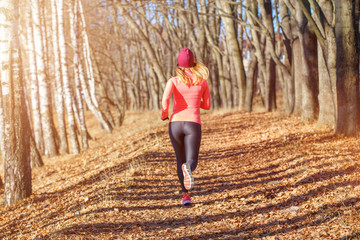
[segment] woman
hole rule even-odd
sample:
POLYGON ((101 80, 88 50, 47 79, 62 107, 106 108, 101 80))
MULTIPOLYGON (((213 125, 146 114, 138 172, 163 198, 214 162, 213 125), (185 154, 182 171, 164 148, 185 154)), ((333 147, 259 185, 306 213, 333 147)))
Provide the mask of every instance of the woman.
POLYGON ((194 55, 190 49, 186 48, 180 51, 178 55, 178 64, 176 70, 177 76, 169 79, 166 85, 162 101, 162 111, 161 120, 168 119, 168 112, 171 95, 174 95, 174 102, 173 111, 169 125, 169 135, 176 155, 177 165, 177 172, 183 194, 182 205, 191 204, 190 194, 188 191, 194 186, 194 179, 191 172, 196 169, 198 158, 201 139, 201 131, 200 108, 208 110, 211 106, 210 101, 210 95, 208 85, 206 79, 208 78, 209 72, 206 66, 199 62, 195 62, 194 55))

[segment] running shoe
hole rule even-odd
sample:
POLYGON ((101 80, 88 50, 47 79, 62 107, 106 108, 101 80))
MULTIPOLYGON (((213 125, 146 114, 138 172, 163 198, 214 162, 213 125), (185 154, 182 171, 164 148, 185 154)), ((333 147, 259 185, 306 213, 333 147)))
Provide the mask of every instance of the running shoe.
POLYGON ((194 183, 194 179, 191 172, 190 165, 188 163, 184 163, 182 166, 182 169, 184 177, 184 185, 187 190, 189 190, 193 188, 194 183))
POLYGON ((191 204, 191 200, 190 193, 185 193, 184 195, 183 193, 182 201, 182 205, 190 205, 191 204))

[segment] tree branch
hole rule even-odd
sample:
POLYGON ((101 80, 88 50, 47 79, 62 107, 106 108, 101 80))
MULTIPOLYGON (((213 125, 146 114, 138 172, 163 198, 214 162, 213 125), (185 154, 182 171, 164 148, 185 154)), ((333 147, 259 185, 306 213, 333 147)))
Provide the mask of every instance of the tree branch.
POLYGON ((308 8, 307 9, 304 3, 305 0, 298 0, 299 4, 303 12, 314 32, 318 39, 319 43, 324 50, 325 48, 325 40, 326 40, 321 31, 319 27, 316 23, 311 15, 311 14, 308 8))

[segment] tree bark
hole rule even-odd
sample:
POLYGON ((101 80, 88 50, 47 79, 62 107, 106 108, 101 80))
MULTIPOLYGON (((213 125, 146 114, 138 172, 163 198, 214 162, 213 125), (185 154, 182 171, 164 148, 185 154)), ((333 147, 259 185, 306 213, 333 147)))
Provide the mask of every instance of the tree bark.
POLYGON ((294 3, 295 8, 292 13, 294 17, 292 19, 294 34, 297 38, 293 43, 293 54, 294 58, 293 65, 294 72, 293 75, 295 79, 295 102, 294 113, 300 113, 303 122, 312 121, 318 117, 318 104, 317 100, 318 88, 317 55, 316 48, 316 39, 314 34, 309 29, 308 23, 301 6, 299 2, 294 3))
POLYGON ((110 134, 113 129, 110 124, 108 120, 105 116, 99 109, 99 105, 95 95, 95 80, 92 62, 91 57, 90 46, 86 29, 86 23, 82 4, 80 0, 76 0, 78 4, 79 10, 79 14, 81 18, 82 30, 81 34, 83 39, 83 54, 86 72, 86 74, 89 79, 89 89, 88 89, 84 74, 84 69, 81 63, 79 66, 79 72, 80 80, 85 100, 89 108, 98 120, 103 128, 110 134))
POLYGON ((55 137, 54 129, 55 130, 52 113, 51 112, 51 106, 49 84, 49 80, 46 71, 44 63, 44 48, 42 38, 42 32, 40 22, 40 8, 38 0, 32 3, 33 11, 33 23, 34 37, 36 56, 37 75, 39 84, 40 108, 44 139, 45 154, 48 158, 59 154, 56 144, 55 137))
POLYGON ((80 129, 81 140, 82 144, 82 149, 88 149, 89 145, 88 144, 88 138, 87 129, 85 121, 84 108, 81 93, 82 90, 81 87, 79 67, 80 63, 78 37, 79 29, 77 5, 77 1, 73 1, 72 8, 69 12, 70 14, 70 27, 71 41, 73 49, 73 69, 74 73, 75 91, 75 106, 78 111, 78 121, 80 129))
MULTIPOLYGON (((251 28, 251 33, 252 43, 254 47, 256 57, 258 61, 258 83, 260 90, 261 98, 264 104, 265 100, 265 84, 264 82, 266 78, 266 66, 263 45, 260 34, 253 28, 251 28)), ((253 17, 254 15, 257 16, 258 9, 256 1, 248 0, 246 0, 246 5, 249 9, 246 11, 246 15, 248 20, 251 25, 255 27, 258 25, 253 17)))
POLYGON ((36 167, 40 167, 44 165, 44 163, 42 159, 42 157, 36 146, 36 144, 34 139, 31 135, 30 137, 30 154, 31 164, 31 168, 36 167))
POLYGON ((343 135, 355 135, 359 129, 359 117, 358 112, 359 107, 358 103, 359 93, 359 55, 357 54, 356 37, 355 29, 354 20, 354 8, 353 1, 349 0, 335 0, 335 5, 336 23, 335 28, 336 32, 337 54, 336 60, 337 74, 337 91, 338 109, 337 107, 338 115, 336 129, 336 134, 343 135))
POLYGON ((18 5, 18 1, 11 0, 0 1, 0 8, 6 11, 0 11, 0 20, 3 24, 0 27, 0 56, 2 95, 3 105, 4 135, 2 140, 4 144, 3 154, 5 183, 4 192, 5 205, 10 205, 30 196, 32 192, 31 179, 30 154, 30 131, 24 95, 24 81, 22 71, 18 23, 19 18, 18 5))
POLYGON ((245 107, 245 111, 251 112, 253 108, 253 103, 252 105, 253 99, 255 86, 256 78, 257 77, 256 74, 258 62, 256 56, 254 52, 254 49, 252 49, 251 52, 251 57, 249 65, 247 71, 247 75, 246 92, 245 107))
POLYGON ((276 72, 275 63, 271 54, 274 50, 274 40, 275 38, 274 33, 272 13, 272 6, 270 0, 258 0, 260 11, 263 18, 264 24, 268 32, 265 36, 266 36, 265 49, 265 89, 265 107, 267 111, 272 111, 276 109, 276 94, 275 90, 276 78, 276 72))
POLYGON ((59 40, 59 47, 60 59, 62 74, 63 87, 64 91, 64 95, 65 105, 67 113, 68 137, 71 143, 71 149, 73 154, 77 154, 80 152, 80 148, 79 143, 77 138, 75 120, 74 114, 72 106, 73 102, 73 97, 69 79, 68 75, 67 52, 66 48, 63 16, 64 12, 64 4, 63 0, 57 0, 58 10, 59 10, 57 15, 58 19, 59 35, 58 34, 59 40))
POLYGON ((29 71, 30 87, 31 105, 33 124, 34 134, 36 145, 40 153, 44 155, 44 142, 42 128, 41 117, 40 113, 39 90, 38 81, 36 71, 36 54, 34 50, 35 49, 33 31, 33 26, 31 20, 32 19, 31 8, 29 8, 27 12, 26 22, 27 28, 27 36, 29 63, 29 71))
MULTIPOLYGON (((283 52, 284 56, 284 63, 290 70, 292 67, 292 45, 293 37, 290 18, 289 11, 284 1, 285 0, 279 0, 279 13, 281 20, 281 28, 283 32, 284 38, 283 42, 284 46, 283 52)), ((294 89, 294 84, 293 77, 289 74, 285 74, 280 67, 284 80, 283 83, 283 93, 284 105, 285 113, 288 115, 292 114, 294 107, 295 96, 294 89)))
MULTIPOLYGON (((245 104, 246 88, 246 77, 242 58, 242 54, 237 40, 237 36, 235 28, 233 19, 229 17, 222 17, 222 19, 226 33, 226 40, 228 47, 230 55, 230 59, 234 64, 231 70, 235 72, 236 77, 236 81, 240 91, 240 95, 239 102, 235 105, 238 105, 240 109, 244 109, 245 104)), ((226 14, 232 16, 232 10, 228 2, 224 1, 216 0, 217 5, 218 9, 221 9, 226 14)))
POLYGON ((59 10, 58 9, 58 5, 56 0, 51 0, 52 20, 52 33, 53 31, 52 38, 53 45, 54 67, 54 80, 55 91, 54 89, 55 97, 56 102, 55 107, 57 115, 59 133, 60 141, 60 150, 61 154, 65 154, 69 153, 68 142, 66 128, 65 118, 64 99, 64 92, 62 80, 62 73, 60 56, 59 29, 58 14, 59 10))

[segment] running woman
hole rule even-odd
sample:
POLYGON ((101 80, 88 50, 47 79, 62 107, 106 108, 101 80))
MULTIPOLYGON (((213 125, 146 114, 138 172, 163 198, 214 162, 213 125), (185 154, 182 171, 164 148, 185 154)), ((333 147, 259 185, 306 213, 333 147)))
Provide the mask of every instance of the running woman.
POLYGON ((209 110, 211 105, 210 100, 210 95, 207 80, 209 72, 207 67, 194 59, 194 55, 190 49, 184 48, 178 53, 178 64, 176 68, 176 76, 169 79, 166 85, 162 100, 162 110, 161 119, 164 120, 168 119, 168 114, 170 99, 172 95, 174 96, 173 103, 174 101, 173 112, 170 118, 169 129, 169 134, 171 142, 175 152, 177 163, 177 173, 183 194, 182 205, 186 205, 191 204, 191 200, 189 190, 194 186, 194 180, 192 173, 196 168, 197 164, 201 139, 201 131, 200 108, 209 110))

